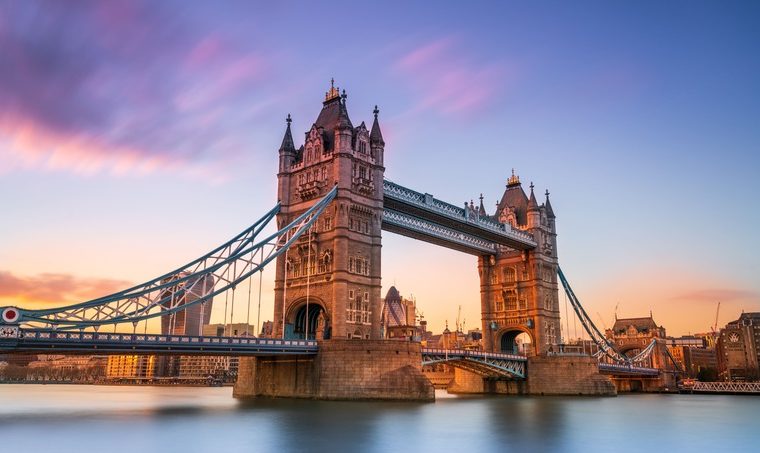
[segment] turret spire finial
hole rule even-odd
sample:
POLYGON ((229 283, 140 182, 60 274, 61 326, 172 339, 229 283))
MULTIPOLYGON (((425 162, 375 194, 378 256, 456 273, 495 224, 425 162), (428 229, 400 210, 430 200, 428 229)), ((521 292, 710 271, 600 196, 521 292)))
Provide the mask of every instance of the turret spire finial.
POLYGON ((325 99, 325 101, 327 101, 340 97, 340 95, 339 91, 334 85, 334 78, 331 78, 331 86, 328 92, 326 92, 325 99))
POLYGON ((375 105, 373 112, 375 118, 377 118, 379 113, 379 110, 377 105, 375 105))
POLYGON ((291 115, 290 112, 287 116, 286 121, 288 124, 289 126, 292 121, 291 115))
POLYGON ((515 174, 515 170, 516 169, 512 168, 512 173, 510 177, 508 178, 507 185, 509 187, 520 185, 520 181, 519 176, 515 174))

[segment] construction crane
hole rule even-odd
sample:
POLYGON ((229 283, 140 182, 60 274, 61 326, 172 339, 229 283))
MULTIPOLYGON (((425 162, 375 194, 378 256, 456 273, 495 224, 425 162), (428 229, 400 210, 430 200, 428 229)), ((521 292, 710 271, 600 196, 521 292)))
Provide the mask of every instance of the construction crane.
POLYGON ((716 334, 717 330, 719 314, 720 306, 721 302, 719 300, 717 304, 715 319, 712 328, 713 335, 714 334, 716 334))
POLYGON ((461 305, 459 305, 458 310, 458 312, 455 325, 456 326, 456 330, 457 332, 461 332, 462 331, 462 327, 460 323, 461 315, 461 305))

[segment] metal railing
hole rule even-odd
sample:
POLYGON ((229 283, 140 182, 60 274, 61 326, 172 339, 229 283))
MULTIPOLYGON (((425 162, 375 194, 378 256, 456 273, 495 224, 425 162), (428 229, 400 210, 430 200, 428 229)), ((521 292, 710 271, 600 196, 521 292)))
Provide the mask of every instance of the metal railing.
POLYGON ((387 180, 383 180, 383 185, 384 195, 391 198, 437 213, 455 220, 474 224, 480 227, 520 241, 532 246, 536 246, 533 236, 529 233, 513 229, 510 225, 497 222, 489 218, 485 217, 469 215, 465 209, 458 207, 437 199, 427 194, 423 194, 387 180))

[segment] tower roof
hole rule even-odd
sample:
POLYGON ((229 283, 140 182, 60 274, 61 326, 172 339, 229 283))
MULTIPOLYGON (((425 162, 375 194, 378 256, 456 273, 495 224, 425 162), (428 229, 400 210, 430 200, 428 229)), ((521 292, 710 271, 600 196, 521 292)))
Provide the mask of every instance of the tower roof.
POLYGON ((334 85, 334 79, 332 79, 330 89, 326 94, 322 109, 315 122, 315 126, 323 128, 325 132, 331 133, 338 128, 353 128, 347 112, 345 103, 347 96, 344 89, 342 95, 339 94, 339 90, 334 85))
POLYGON ((547 188, 545 195, 546 197, 545 206, 547 217, 551 218, 555 218, 555 215, 552 208, 551 204, 549 200, 549 192, 547 188))
POLYGON ((286 119, 287 125, 286 130, 281 146, 279 150, 281 152, 288 152, 295 153, 295 149, 294 142, 292 136, 291 129, 291 125, 292 119, 289 113, 286 119))
POLYGON ((512 209, 515 213, 516 220, 518 224, 523 225, 527 223, 527 209, 528 199, 521 186, 521 183, 513 168, 511 177, 508 179, 506 189, 499 203, 498 204, 496 216, 498 217, 503 210, 508 207, 512 209))
POLYGON ((533 191, 534 187, 533 183, 531 183, 530 186, 530 195, 527 207, 528 211, 532 211, 539 210, 539 207, 533 191))
POLYGON ((370 144, 378 144, 382 146, 384 145, 384 142, 380 128, 378 119, 378 115, 379 111, 377 105, 376 105, 373 111, 374 117, 374 121, 371 129, 370 136, 370 144))

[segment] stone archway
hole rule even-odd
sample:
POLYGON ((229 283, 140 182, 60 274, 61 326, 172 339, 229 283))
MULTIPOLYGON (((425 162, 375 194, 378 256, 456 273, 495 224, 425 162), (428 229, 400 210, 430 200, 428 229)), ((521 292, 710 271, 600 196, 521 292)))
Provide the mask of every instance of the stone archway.
POLYGON ((286 326, 286 338, 293 339, 303 339, 316 340, 329 339, 331 335, 331 325, 329 316, 324 306, 320 301, 313 299, 309 299, 308 308, 308 313, 306 300, 301 301, 293 306, 288 317, 288 322, 286 326))
POLYGON ((509 328, 502 331, 498 336, 499 340, 497 344, 498 351, 503 353, 532 355, 534 348, 534 341, 533 336, 530 331, 518 328, 509 328))

